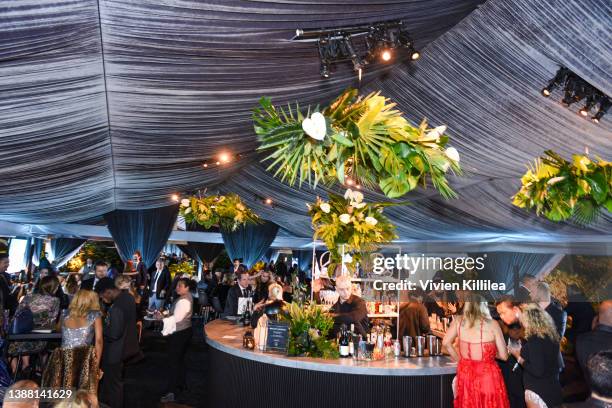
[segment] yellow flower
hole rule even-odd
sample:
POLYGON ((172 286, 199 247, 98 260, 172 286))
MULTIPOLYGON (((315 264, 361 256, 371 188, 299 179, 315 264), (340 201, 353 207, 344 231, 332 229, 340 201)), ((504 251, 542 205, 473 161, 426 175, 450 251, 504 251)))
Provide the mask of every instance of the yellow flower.
POLYGON ((591 161, 588 157, 581 155, 573 155, 573 164, 582 172, 587 172, 588 170, 588 165, 592 164, 591 163, 591 161))

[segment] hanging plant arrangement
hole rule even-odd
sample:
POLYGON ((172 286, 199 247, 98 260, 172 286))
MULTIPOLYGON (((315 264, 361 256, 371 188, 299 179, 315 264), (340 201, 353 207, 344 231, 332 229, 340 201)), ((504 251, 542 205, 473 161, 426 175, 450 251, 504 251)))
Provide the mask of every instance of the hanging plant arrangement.
POLYGON ((270 152, 263 161, 269 161, 268 170, 273 170, 275 175, 291 185, 307 183, 314 188, 318 183, 329 184, 337 181, 344 184, 347 177, 369 188, 378 186, 387 197, 394 198, 401 197, 419 185, 426 187, 429 180, 444 198, 456 197, 446 178, 449 171, 460 174, 459 155, 455 148, 447 146, 446 126, 430 128, 425 118, 417 128, 409 123, 388 99, 376 92, 363 97, 358 96, 357 90, 348 89, 324 109, 307 107, 305 115, 298 105, 276 108, 269 98, 262 98, 253 115, 254 126, 260 145, 258 149, 270 152))
POLYGON ((563 221, 571 218, 578 223, 585 225, 595 221, 602 210, 612 211, 612 163, 600 159, 592 160, 587 155, 573 155, 572 162, 566 160, 552 150, 547 150, 544 157, 536 160, 521 179, 522 185, 519 191, 513 197, 513 204, 519 208, 535 209, 537 216, 541 215, 553 221, 563 221))
POLYGON ((344 196, 345 197, 329 193, 329 202, 318 198, 316 203, 308 205, 312 224, 315 231, 313 239, 322 239, 325 243, 330 252, 332 264, 342 262, 342 254, 339 248, 344 245, 345 258, 343 262, 351 264, 361 253, 375 251, 379 245, 388 243, 397 238, 395 227, 383 213, 383 208, 394 204, 388 203, 365 203, 361 192, 348 189, 344 196))
POLYGON ((261 218, 244 204, 238 195, 234 194, 228 194, 226 195, 217 195, 198 197, 194 196, 187 198, 181 200, 179 212, 184 218, 186 223, 197 223, 207 228, 218 226, 228 231, 232 231, 242 225, 261 223, 261 218))

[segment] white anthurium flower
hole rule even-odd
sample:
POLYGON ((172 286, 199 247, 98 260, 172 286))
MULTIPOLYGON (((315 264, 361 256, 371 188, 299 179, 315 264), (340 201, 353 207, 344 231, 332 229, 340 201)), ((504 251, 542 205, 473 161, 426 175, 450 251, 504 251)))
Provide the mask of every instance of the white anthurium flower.
POLYGON ((353 259, 351 255, 349 254, 344 254, 342 261, 344 263, 352 263, 353 259))
POLYGON ((327 127, 326 123, 325 118, 321 113, 316 112, 311 115, 311 118, 307 118, 302 121, 302 128, 307 135, 316 140, 320 141, 324 139, 326 135, 327 127))
POLYGON ((428 132, 425 136, 425 140, 432 140, 439 141, 440 136, 443 135, 447 128, 444 124, 435 128, 428 132))
POLYGON ((378 223, 378 220, 376 218, 369 216, 365 218, 365 220, 367 224, 374 226, 378 223))
POLYGON ((188 208, 184 211, 184 214, 189 214, 191 212, 191 208, 190 207, 188 208))
POLYGON ((358 209, 360 209, 366 206, 367 204, 363 202, 359 202, 353 201, 349 204, 352 206, 358 209))
POLYGON ((460 161, 460 157, 458 152, 454 147, 450 147, 445 150, 445 155, 450 159, 457 163, 460 161))
POLYGON ((325 213, 329 213, 331 209, 331 207, 329 203, 323 202, 320 205, 320 209, 325 213))
POLYGON ((181 206, 185 207, 189 207, 190 205, 190 200, 188 199, 182 199, 181 202, 181 206))
POLYGON ((360 203, 362 202, 364 197, 362 193, 358 191, 353 191, 352 194, 352 200, 358 203, 360 203))
POLYGON ((350 223, 351 219, 350 215, 346 213, 339 215, 339 217, 340 221, 345 224, 346 224, 350 223))
POLYGON ((547 183, 548 185, 552 185, 557 183, 565 179, 565 176, 561 176, 559 177, 555 177, 550 179, 547 183))
POLYGON ((347 199, 351 198, 353 195, 353 191, 351 189, 347 189, 344 195, 344 198, 347 199))

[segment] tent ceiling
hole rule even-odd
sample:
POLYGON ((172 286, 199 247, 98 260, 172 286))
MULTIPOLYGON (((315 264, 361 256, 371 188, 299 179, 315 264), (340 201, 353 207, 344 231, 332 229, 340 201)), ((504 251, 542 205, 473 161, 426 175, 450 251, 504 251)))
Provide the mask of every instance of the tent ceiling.
MULTIPOLYGON (((253 151, 256 145, 249 112, 261 95, 271 96, 275 102, 325 103, 347 86, 358 86, 351 70, 342 68, 325 82, 318 75, 318 60, 313 44, 287 42, 296 28, 318 28, 394 19, 405 19, 424 57, 415 64, 398 63, 392 68, 367 71, 363 91, 382 89, 415 122, 426 115, 433 124, 448 123, 452 141, 461 153, 466 176, 453 182, 461 197, 455 201, 442 201, 429 190, 414 193, 414 205, 388 210, 403 239, 465 239, 502 234, 547 234, 558 237, 610 234, 610 216, 588 229, 543 221, 511 207, 509 203, 525 164, 548 147, 567 155, 585 148, 608 159, 612 156, 612 117, 595 125, 537 93, 563 64, 608 94, 612 94, 612 43, 609 31, 611 7, 607 1, 491 0, 477 8, 480 1, 456 0, 319 2, 265 1, 84 1, 7 1, 0 9, 0 163, 0 219, 24 223, 70 222, 91 219, 116 208, 145 208, 168 204, 171 193, 203 187, 237 192, 265 216, 297 236, 307 237, 311 232, 304 204, 325 190, 291 189, 266 174, 253 151), (201 169, 201 162, 225 148, 246 155, 242 161, 221 171, 201 169), (254 200, 255 194, 273 197, 278 206, 270 210, 254 200)), ((369 199, 381 199, 381 195, 369 194, 369 199)))

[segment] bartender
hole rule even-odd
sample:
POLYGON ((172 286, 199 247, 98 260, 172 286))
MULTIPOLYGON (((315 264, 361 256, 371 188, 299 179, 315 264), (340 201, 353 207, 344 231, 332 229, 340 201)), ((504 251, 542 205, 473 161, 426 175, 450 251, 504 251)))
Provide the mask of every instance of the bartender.
POLYGON ((349 276, 344 275, 336 278, 336 291, 338 294, 338 300, 332 307, 330 311, 334 317, 334 326, 332 331, 332 335, 336 335, 343 324, 348 327, 353 323, 356 332, 365 338, 369 329, 369 320, 367 316, 367 310, 365 302, 359 297, 353 294, 351 280, 349 276))

